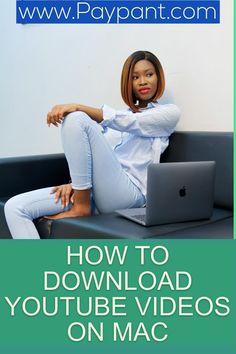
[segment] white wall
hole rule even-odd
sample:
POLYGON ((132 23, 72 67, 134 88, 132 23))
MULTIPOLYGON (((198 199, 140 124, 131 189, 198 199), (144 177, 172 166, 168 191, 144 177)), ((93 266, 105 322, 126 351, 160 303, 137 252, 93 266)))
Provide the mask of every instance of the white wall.
POLYGON ((54 104, 76 102, 97 106, 106 103, 117 108, 125 106, 120 98, 119 85, 121 68, 126 57, 134 51, 140 49, 153 51, 160 59, 166 72, 167 86, 163 101, 175 102, 182 110, 182 118, 177 130, 224 131, 233 131, 233 0, 221 1, 221 24, 217 25, 15 25, 15 0, 1 2, 0 27, 0 40, 1 46, 0 67, 1 85, 0 98, 1 102, 0 157, 53 153, 62 151, 59 130, 53 127, 48 128, 45 122, 47 112, 54 104))

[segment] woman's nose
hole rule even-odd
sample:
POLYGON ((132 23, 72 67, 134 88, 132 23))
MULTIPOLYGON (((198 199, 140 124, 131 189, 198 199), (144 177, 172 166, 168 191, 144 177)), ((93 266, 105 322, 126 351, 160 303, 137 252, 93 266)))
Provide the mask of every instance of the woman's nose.
POLYGON ((145 85, 146 84, 146 80, 145 76, 140 76, 139 84, 141 85, 145 85))

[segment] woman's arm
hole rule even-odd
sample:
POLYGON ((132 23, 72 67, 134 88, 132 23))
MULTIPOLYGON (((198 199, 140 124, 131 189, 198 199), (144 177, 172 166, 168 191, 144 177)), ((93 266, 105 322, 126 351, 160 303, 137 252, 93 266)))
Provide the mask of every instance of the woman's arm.
POLYGON ((117 111, 105 105, 103 107, 103 116, 102 127, 108 127, 123 132, 128 132, 137 135, 147 137, 160 137, 169 136, 174 130, 178 122, 180 115, 180 111, 176 105, 172 104, 166 104, 164 105, 156 104, 155 108, 151 108, 138 113, 134 113, 130 111, 117 111))
POLYGON ((95 108, 78 104, 68 104, 64 105, 56 105, 47 116, 47 121, 48 125, 52 124, 56 126, 63 121, 66 115, 72 112, 80 111, 85 113, 98 123, 102 123, 102 127, 108 127, 123 132, 129 132, 133 134, 146 137, 169 136, 174 130, 178 122, 180 115, 180 111, 176 105, 170 104, 162 105, 158 104, 153 108, 147 109, 142 112, 134 113, 130 111, 117 111, 105 105, 104 105, 102 109, 95 108))
POLYGON ((58 105, 52 108, 52 110, 48 113, 47 118, 47 123, 48 125, 52 124, 56 126, 61 123, 67 114, 77 111, 80 111, 85 113, 90 116, 90 118, 94 120, 98 123, 101 123, 103 119, 103 114, 102 109, 99 109, 91 107, 78 104, 67 104, 63 105, 58 105))

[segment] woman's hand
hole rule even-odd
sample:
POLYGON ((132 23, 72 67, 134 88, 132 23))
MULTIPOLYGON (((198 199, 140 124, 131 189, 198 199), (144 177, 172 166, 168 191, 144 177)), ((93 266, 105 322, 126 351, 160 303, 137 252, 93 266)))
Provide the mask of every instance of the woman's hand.
POLYGON ((103 119, 103 113, 102 109, 95 108, 82 105, 78 104, 67 104, 63 105, 58 105, 52 108, 52 110, 48 113, 47 118, 47 123, 49 127, 51 123, 52 124, 57 127, 64 119, 66 115, 72 112, 79 111, 83 112, 89 116, 92 119, 98 123, 101 123, 103 119))
POLYGON ((54 107, 52 109, 47 115, 47 123, 49 127, 50 125, 51 124, 52 124, 57 127, 64 119, 66 115, 72 112, 79 110, 79 108, 78 104, 65 104, 63 105, 57 105, 54 107))
POLYGON ((74 193, 71 184, 66 184, 58 186, 55 187, 51 190, 51 194, 55 194, 55 200, 56 204, 61 198, 61 209, 63 209, 71 202, 73 205, 73 195, 74 193))

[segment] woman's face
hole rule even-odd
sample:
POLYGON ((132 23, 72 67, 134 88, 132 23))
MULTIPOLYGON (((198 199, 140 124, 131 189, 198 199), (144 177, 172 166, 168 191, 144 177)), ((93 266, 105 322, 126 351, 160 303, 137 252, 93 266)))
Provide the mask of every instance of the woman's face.
POLYGON ((133 78, 133 91, 135 96, 139 101, 139 106, 142 107, 146 107, 148 102, 150 102, 154 95, 155 95, 157 88, 157 84, 158 80, 155 68, 153 64, 150 61, 146 60, 139 60, 135 65, 133 71, 132 80, 133 78))

